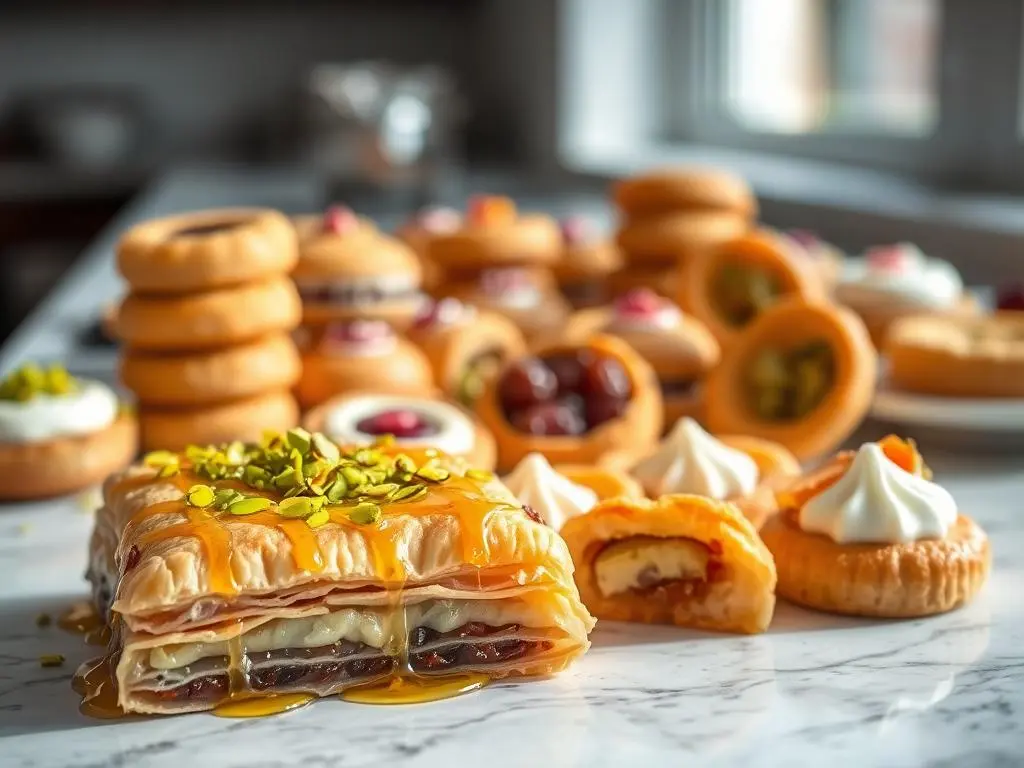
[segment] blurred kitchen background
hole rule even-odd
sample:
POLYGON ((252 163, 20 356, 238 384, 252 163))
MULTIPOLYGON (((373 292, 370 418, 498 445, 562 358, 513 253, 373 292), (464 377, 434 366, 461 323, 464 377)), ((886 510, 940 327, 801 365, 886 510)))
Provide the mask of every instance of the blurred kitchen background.
POLYGON ((1024 19, 1022 0, 245 0, 9 0, 0 6, 0 336, 4 338, 124 205, 180 168, 287 168, 322 178, 326 196, 401 216, 428 202, 458 203, 475 188, 598 201, 611 178, 643 168, 673 162, 719 163, 746 175, 758 191, 769 224, 815 229, 852 251, 872 243, 909 239, 959 265, 969 282, 1000 282, 1024 276, 1024 156, 1020 78, 1024 19))

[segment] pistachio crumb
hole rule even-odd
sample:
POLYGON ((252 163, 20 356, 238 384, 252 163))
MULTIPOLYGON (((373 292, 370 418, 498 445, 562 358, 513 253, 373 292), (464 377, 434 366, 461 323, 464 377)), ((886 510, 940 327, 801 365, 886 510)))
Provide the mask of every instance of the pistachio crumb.
POLYGON ((44 612, 37 615, 35 622, 37 627, 49 627, 52 623, 52 617, 47 613, 44 612))
POLYGON ((494 479, 494 474, 488 470, 473 468, 471 468, 465 471, 465 476, 471 479, 483 482, 486 482, 494 479))
POLYGON ((311 528, 317 528, 327 523, 330 520, 329 513, 326 509, 322 509, 309 516, 306 520, 307 525, 311 528))
POLYGON ((61 654, 44 654, 39 657, 41 667, 48 668, 59 667, 63 665, 65 661, 65 657, 61 654))
POLYGON ((269 509, 273 504, 272 500, 261 497, 246 497, 231 502, 227 507, 227 512, 233 515, 248 515, 269 509))
POLYGON ((368 525, 378 522, 382 516, 381 508, 376 504, 372 502, 362 502, 349 509, 349 518, 354 522, 361 525, 368 525))

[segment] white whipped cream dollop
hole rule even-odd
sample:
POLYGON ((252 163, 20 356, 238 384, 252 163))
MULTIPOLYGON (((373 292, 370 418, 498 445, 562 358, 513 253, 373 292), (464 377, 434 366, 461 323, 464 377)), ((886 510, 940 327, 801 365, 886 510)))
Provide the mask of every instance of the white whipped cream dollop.
POLYGON ((836 288, 836 298, 855 307, 897 304, 901 306, 923 308, 945 308, 955 305, 960 299, 964 288, 962 278, 954 266, 946 261, 926 256, 917 246, 909 243, 903 243, 883 249, 875 249, 863 257, 846 259, 840 281, 836 288))
POLYGON ((519 462, 510 474, 503 479, 505 485, 520 502, 533 508, 547 525, 557 531, 570 519, 587 512, 597 504, 598 498, 595 492, 589 488, 574 483, 556 471, 540 453, 530 453, 519 462))
POLYGON ((109 387, 98 381, 77 379, 77 386, 74 390, 62 395, 39 394, 26 401, 0 400, 0 442, 12 443, 42 441, 62 437, 94 433, 109 427, 118 417, 118 401, 116 395, 109 387))
POLYGON ((749 495, 755 490, 759 477, 758 465, 750 456, 726 445, 702 429, 694 419, 686 417, 679 420, 668 435, 653 453, 638 463, 631 472, 650 496, 681 493, 694 494, 719 499, 749 495))
POLYGON ((944 537, 957 519, 958 511, 956 502, 946 490, 922 477, 908 472, 889 459, 877 443, 868 443, 861 447, 848 470, 837 482, 804 504, 799 513, 799 525, 804 531, 825 534, 840 544, 860 542, 903 543, 923 539, 944 537))
POLYGON ((476 438, 474 425, 468 416, 453 405, 431 399, 396 396, 363 396, 346 400, 325 414, 323 430, 329 438, 341 444, 358 445, 372 442, 375 437, 360 430, 358 426, 363 420, 391 411, 410 411, 419 415, 433 426, 435 431, 431 434, 407 438, 395 436, 395 443, 433 447, 454 456, 466 455, 473 450, 476 438))

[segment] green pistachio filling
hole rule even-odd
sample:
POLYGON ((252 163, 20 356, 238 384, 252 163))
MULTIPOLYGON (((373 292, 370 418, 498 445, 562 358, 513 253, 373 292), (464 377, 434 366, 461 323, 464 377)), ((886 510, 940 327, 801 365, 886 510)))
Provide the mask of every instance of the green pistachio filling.
POLYGON ((55 365, 45 368, 31 363, 25 365, 9 374, 0 384, 0 400, 26 402, 37 396, 60 396, 70 394, 78 389, 78 383, 63 366, 55 365))
POLYGON ((761 350, 751 362, 746 372, 746 389, 750 405, 759 418, 771 421, 789 421, 802 418, 815 409, 824 399, 833 386, 835 378, 835 359, 828 343, 815 341, 786 351, 770 348, 761 350))
POLYGON ((466 406, 471 406, 481 395, 488 381, 498 374, 504 356, 500 348, 480 353, 468 361, 462 373, 456 395, 459 402, 466 406))
POLYGON ((782 292, 777 275, 769 270, 748 265, 730 264, 726 263, 712 277, 710 294, 716 310, 729 324, 738 327, 744 326, 765 309, 775 303, 782 292))
MULTIPOLYGON (((159 477, 170 477, 186 469, 211 482, 230 481, 244 488, 220 488, 205 484, 193 484, 184 495, 188 505, 225 515, 245 516, 262 512, 273 512, 284 518, 305 520, 313 529, 330 521, 327 506, 345 506, 352 521, 363 525, 375 524, 382 518, 381 504, 414 501, 427 495, 429 485, 447 482, 452 475, 435 452, 428 452, 427 460, 420 465, 407 454, 387 455, 379 449, 388 442, 382 439, 374 446, 344 451, 323 435, 297 428, 282 434, 267 434, 259 444, 232 443, 219 446, 190 446, 181 454, 155 450, 144 457, 144 465, 157 470, 159 477), (265 493, 284 494, 280 502, 268 497, 265 493)), ((492 474, 470 469, 466 477, 482 482, 490 479, 492 474)))

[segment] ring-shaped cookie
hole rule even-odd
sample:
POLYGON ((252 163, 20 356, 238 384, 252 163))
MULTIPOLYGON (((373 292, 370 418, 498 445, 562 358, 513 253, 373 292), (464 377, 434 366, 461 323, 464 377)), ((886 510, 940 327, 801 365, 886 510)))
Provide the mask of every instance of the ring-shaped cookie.
POLYGON ((292 330, 299 324, 302 310, 300 299, 293 283, 285 276, 248 284, 188 295, 174 296, 128 295, 119 307, 116 317, 116 334, 129 348, 155 352, 185 352, 217 348, 250 340, 272 333, 292 330))
POLYGON ((725 349, 733 343, 754 318, 771 304, 790 296, 797 296, 809 299, 823 297, 824 289, 819 275, 808 261, 794 254, 787 243, 778 235, 768 230, 756 230, 699 254, 686 262, 679 278, 677 300, 682 308, 705 323, 725 349), (723 285, 733 277, 742 278, 744 272, 770 281, 770 295, 752 297, 749 304, 738 309, 744 316, 730 319, 720 297, 723 285))
POLYGON ((987 580, 991 559, 988 536, 969 518, 961 514, 945 538, 920 540, 901 544, 872 543, 838 544, 827 536, 803 531, 786 511, 769 520, 760 531, 761 538, 774 556, 778 573, 777 594, 795 603, 819 610, 847 614, 877 617, 904 618, 932 615, 950 610, 972 599, 987 580))
POLYGON ((120 377, 123 384, 134 393, 138 402, 148 406, 195 406, 250 397, 263 392, 290 388, 298 381, 301 371, 299 355, 289 335, 276 333, 245 343, 204 352, 181 355, 151 354, 129 351, 120 360, 120 377))
POLYGON ((757 213, 757 202, 748 184, 740 177, 718 169, 692 167, 661 169, 619 181, 613 186, 612 197, 617 207, 631 216, 657 213, 681 209, 721 209, 737 211, 752 219, 757 213))
POLYGON ((465 460, 469 466, 482 469, 493 469, 496 457, 494 438, 473 414, 438 397, 403 395, 381 396, 374 391, 348 393, 334 397, 310 410, 303 419, 303 426, 311 432, 321 432, 340 444, 353 444, 352 435, 358 436, 356 443, 367 443, 384 434, 393 434, 395 450, 408 451, 436 448, 452 456, 465 460), (450 420, 456 423, 438 425, 441 429, 436 435, 405 437, 383 429, 364 433, 359 427, 361 420, 402 411, 427 419, 450 420), (347 408, 355 410, 342 434, 332 429, 332 413, 347 408), (454 446, 447 441, 459 439, 462 444, 454 446))
POLYGON ((186 213, 139 223, 124 234, 117 248, 117 265, 120 272, 135 292, 160 294, 210 290, 287 273, 295 266, 298 257, 296 233, 289 219, 277 211, 253 208, 237 208, 186 213))
POLYGON ((295 426, 299 420, 299 411, 294 398, 286 389, 262 394, 257 396, 204 407, 183 409, 142 408, 138 414, 143 450, 182 450, 189 444, 205 445, 236 441, 258 441, 266 430, 284 431, 295 426))
POLYGON ((577 463, 594 464, 620 469, 630 466, 656 443, 662 427, 662 406, 660 390, 655 374, 647 362, 624 341, 607 335, 596 335, 577 345, 556 344, 539 349, 537 356, 543 358, 585 349, 598 359, 611 358, 620 364, 629 380, 630 393, 624 409, 620 415, 600 423, 581 435, 537 435, 519 431, 509 421, 500 402, 499 390, 502 379, 515 361, 507 365, 499 375, 490 381, 474 407, 479 416, 495 437, 498 449, 498 471, 505 474, 531 452, 541 453, 553 464, 577 463))
POLYGON ((0 444, 0 499, 17 500, 51 497, 73 492, 102 482, 106 477, 130 464, 135 457, 138 445, 138 427, 134 416, 122 412, 114 422, 104 429, 86 434, 60 437, 42 441, 7 443, 0 444))
POLYGON ((706 424, 713 433, 750 435, 779 443, 800 459, 808 459, 833 449, 857 427, 867 411, 874 393, 877 374, 877 356, 863 323, 849 310, 823 303, 789 299, 762 313, 725 353, 721 362, 706 380, 704 410, 706 424), (749 383, 750 369, 758 355, 773 351, 783 353, 811 345, 825 345, 833 368, 828 386, 807 412, 790 419, 767 419, 760 416, 752 405, 749 383))

